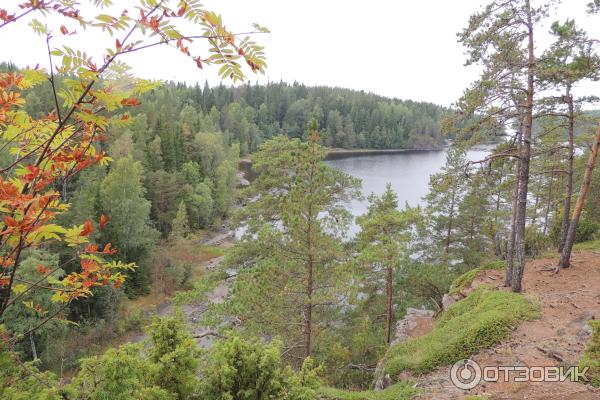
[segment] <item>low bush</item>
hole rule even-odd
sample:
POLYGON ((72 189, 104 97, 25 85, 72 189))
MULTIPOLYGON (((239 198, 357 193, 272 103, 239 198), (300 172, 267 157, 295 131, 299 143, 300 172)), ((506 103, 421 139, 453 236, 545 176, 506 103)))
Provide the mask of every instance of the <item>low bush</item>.
POLYGON ((401 382, 393 385, 381 391, 349 391, 331 388, 320 388, 319 399, 324 400, 409 400, 414 398, 418 393, 417 389, 413 388, 409 383, 401 382))

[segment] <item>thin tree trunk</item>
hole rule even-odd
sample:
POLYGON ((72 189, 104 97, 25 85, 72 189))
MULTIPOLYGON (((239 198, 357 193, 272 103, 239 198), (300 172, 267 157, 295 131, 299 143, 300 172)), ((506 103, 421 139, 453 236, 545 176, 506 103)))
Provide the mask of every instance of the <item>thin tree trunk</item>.
MULTIPOLYGON (((510 287, 512 284, 512 280, 514 268, 515 249, 516 229, 516 223, 519 187, 519 172, 521 168, 520 157, 515 164, 515 181, 513 187, 511 202, 512 211, 511 214, 511 228, 507 252, 506 259, 507 259, 505 279, 505 286, 510 287)), ((517 141, 519 148, 518 152, 520 156, 521 138, 521 130, 517 137, 517 141)))
POLYGON ((585 203, 585 199, 590 185, 593 171, 597 160, 598 150, 600 143, 600 121, 592 144, 591 151, 587 163, 583 181, 574 209, 564 247, 560 259, 559 264, 556 271, 558 272, 559 268, 568 268, 570 265, 570 260, 576 232, 577 226, 585 203))
MULTIPOLYGON (((494 219, 490 221, 491 228, 490 231, 492 233, 493 237, 492 237, 494 249, 494 254, 498 257, 502 256, 501 241, 498 228, 498 219, 500 207, 501 195, 500 189, 497 193, 495 208, 495 214, 494 219)), ((501 176, 498 185, 499 189, 502 183, 502 176, 501 176)), ((503 167, 502 172, 503 172, 503 167)))
POLYGON ((571 205, 571 201, 573 190, 574 139, 574 115, 573 98, 570 92, 570 85, 567 85, 566 92, 566 97, 568 105, 568 159, 567 168, 566 187, 563 213, 561 227, 561 231, 558 249, 558 253, 562 253, 564 246, 566 242, 570 224, 571 205))
POLYGON ((553 172, 550 176, 550 182, 548 185, 548 196, 547 201, 544 218, 543 233, 544 237, 547 233, 548 222, 549 216, 549 212, 551 207, 552 201, 552 196, 554 185, 554 174, 553 172))
POLYGON ((522 282, 526 260, 525 257, 525 235, 528 187, 529 182, 533 117, 534 85, 535 65, 533 27, 532 14, 530 0, 526 0, 528 36, 528 58, 527 87, 525 124, 520 156, 521 161, 519 177, 519 187, 516 222, 515 239, 515 247, 518 264, 512 276, 512 292, 521 292, 522 288, 522 282))
POLYGON ((454 212, 455 205, 456 189, 452 186, 451 192, 451 196, 450 209, 448 219, 447 233, 445 243, 445 252, 446 256, 449 252, 449 248, 451 243, 451 235, 453 226, 454 212))
POLYGON ((393 272, 391 267, 387 268, 386 291, 386 343, 391 344, 392 323, 393 319, 393 272))
POLYGON ((531 221, 531 225, 535 226, 537 221, 537 214, 540 198, 540 196, 538 192, 535 197, 533 211, 531 221))
POLYGON ((307 271, 307 284, 306 289, 307 301, 304 312, 305 313, 304 318, 305 323, 304 326, 304 358, 309 357, 311 352, 312 321, 312 312, 313 304, 312 306, 313 283, 313 260, 312 255, 309 255, 307 261, 306 267, 307 271))
POLYGON ((35 342, 33 335, 33 332, 30 332, 29 336, 33 359, 34 361, 38 359, 38 357, 35 342))

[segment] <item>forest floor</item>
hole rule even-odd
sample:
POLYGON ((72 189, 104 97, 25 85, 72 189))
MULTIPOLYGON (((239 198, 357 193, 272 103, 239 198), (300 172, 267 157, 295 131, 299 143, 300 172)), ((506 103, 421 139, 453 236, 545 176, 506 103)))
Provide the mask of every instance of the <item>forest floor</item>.
MULTIPOLYGON (((576 366, 591 335, 587 321, 600 317, 600 251, 586 250, 574 252, 571 267, 556 274, 552 271, 558 261, 557 257, 537 259, 527 263, 524 278, 524 294, 538 302, 541 308, 541 319, 524 322, 505 340, 495 347, 481 351, 470 358, 482 366, 576 366)), ((584 384, 571 382, 515 382, 512 376, 506 381, 486 382, 469 391, 457 389, 450 381, 450 367, 444 367, 417 379, 420 387, 426 390, 421 399, 444 400, 467 399, 471 396, 483 396, 477 398, 499 400, 520 399, 575 400, 600 399, 600 390, 584 384)), ((481 285, 490 285, 502 290, 508 290, 503 287, 504 271, 500 270, 481 271, 471 285, 471 290, 481 285)))

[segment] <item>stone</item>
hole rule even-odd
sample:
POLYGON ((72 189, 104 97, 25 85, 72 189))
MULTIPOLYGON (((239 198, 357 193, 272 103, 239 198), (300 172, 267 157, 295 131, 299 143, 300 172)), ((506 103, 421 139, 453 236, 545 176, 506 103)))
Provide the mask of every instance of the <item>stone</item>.
POLYGON ((579 331, 577 334, 578 337, 585 340, 591 338, 593 332, 591 327, 587 324, 585 324, 579 331))
POLYGON ((444 294, 444 295, 442 299, 442 306, 443 310, 447 310, 452 304, 456 303, 457 299, 452 296, 448 294, 444 294))

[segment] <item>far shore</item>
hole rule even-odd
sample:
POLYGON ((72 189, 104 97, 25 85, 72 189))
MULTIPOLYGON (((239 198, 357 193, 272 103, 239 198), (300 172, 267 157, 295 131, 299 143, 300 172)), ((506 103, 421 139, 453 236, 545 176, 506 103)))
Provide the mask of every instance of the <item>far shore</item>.
MULTIPOLYGON (((416 152, 425 152, 442 151, 448 149, 450 145, 443 145, 445 146, 426 148, 412 148, 390 149, 355 149, 333 148, 328 148, 325 160, 329 160, 347 158, 357 156, 382 155, 387 154, 413 153, 416 152)), ((488 150, 496 144, 481 144, 472 147, 471 150, 488 150)), ((250 156, 239 159, 240 166, 245 165, 252 165, 252 157, 250 156)))
MULTIPOLYGON (((442 147, 422 148, 381 149, 355 149, 333 148, 328 148, 325 160, 342 158, 360 155, 396 154, 401 153, 436 151, 441 151, 447 148, 447 145, 442 147)), ((252 156, 247 156, 238 160, 242 164, 252 164, 252 156)))

